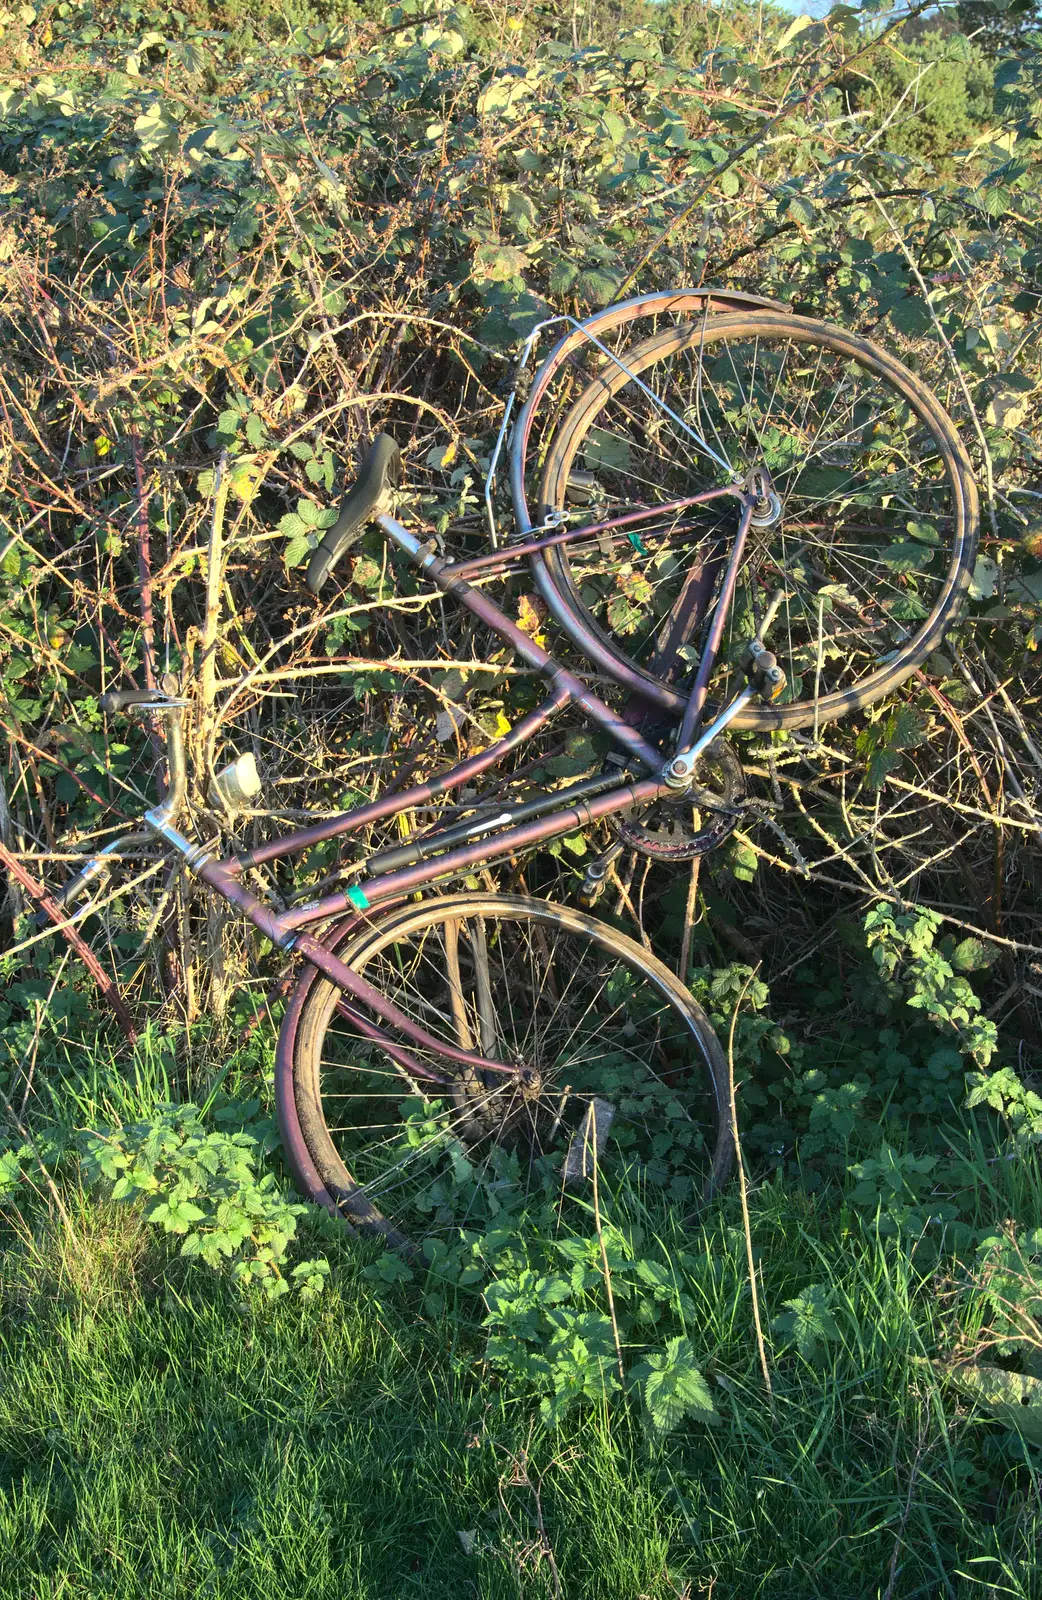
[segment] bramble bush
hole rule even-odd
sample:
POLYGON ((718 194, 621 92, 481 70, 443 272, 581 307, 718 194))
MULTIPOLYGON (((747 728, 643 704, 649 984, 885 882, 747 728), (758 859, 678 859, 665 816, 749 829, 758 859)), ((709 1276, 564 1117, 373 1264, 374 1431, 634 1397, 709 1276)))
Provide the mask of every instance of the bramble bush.
MULTIPOLYGON (((295 0, 276 17, 252 0, 194 0, 185 8, 64 1, 0 18, 0 321, 4 326, 0 714, 7 751, 0 828, 5 844, 58 855, 139 813, 156 764, 145 732, 113 733, 96 707, 101 689, 162 661, 193 682, 209 661, 235 715, 206 704, 194 734, 201 767, 238 736, 258 740, 280 798, 305 788, 311 810, 349 803, 414 763, 417 778, 443 763, 446 741, 419 733, 431 690, 492 735, 529 703, 530 683, 466 666, 488 643, 448 632, 414 574, 392 570, 374 537, 345 568, 345 600, 317 626, 297 581, 359 445, 386 423, 407 446, 414 510, 438 535, 479 535, 479 488, 500 419, 508 355, 548 310, 580 315, 623 290, 712 281, 747 289, 866 332, 901 355, 957 415, 985 490, 985 539, 960 640, 983 640, 997 673, 1031 676, 1042 637, 1042 522, 1039 517, 1040 53, 1020 23, 985 52, 948 28, 884 33, 890 14, 839 7, 822 23, 762 8, 592 4, 560 16, 410 0, 394 8, 295 0), (204 642, 204 567, 222 456, 227 560, 217 638, 204 642), (156 612, 146 625, 139 593, 149 539, 156 612), (450 648, 454 663, 423 677, 409 662, 450 648), (289 693, 295 667, 322 686, 289 693)), ((971 1172, 948 1150, 949 1121, 966 1104, 1018 1161, 1037 1145, 1042 1109, 1028 1069, 1014 1071, 982 994, 996 960, 984 939, 942 937, 939 915, 923 906, 882 905, 846 934, 845 967, 830 948, 807 957, 784 984, 699 944, 690 981, 725 1041, 740 999, 734 1046, 746 1156, 897 1252, 961 1263, 972 1287, 994 1281, 989 1317, 1036 1273, 1033 1230, 970 1227, 971 1172)), ((747 1287, 736 1234, 719 1263, 660 1244, 645 1217, 557 1237, 552 1174, 533 1208, 504 1153, 484 1191, 464 1149, 429 1201, 460 1230, 417 1263, 381 1256, 370 1279, 437 1312, 457 1294, 481 1299, 487 1366, 535 1395, 548 1421, 632 1388, 655 1431, 715 1419, 697 1285, 723 1284, 744 1327, 747 1287)), ((194 1258, 271 1297, 320 1292, 327 1263, 292 1260, 303 1213, 263 1169, 264 1141, 214 1124, 188 1096, 121 1124, 97 1118, 82 1142, 83 1169, 194 1258)), ((140 1008, 198 1015, 238 978, 270 980, 269 958, 234 937, 179 882, 145 886, 87 925, 87 932, 129 975, 140 1008)), ((98 1013, 90 980, 44 942, 4 959, 4 1094, 60 1077, 51 1044, 87 1036, 98 1013)), ((898 704, 830 735, 880 804, 901 775, 921 778, 937 741, 936 707, 913 684, 898 704)), ((784 1358, 820 1363, 846 1327, 829 1285, 815 1281, 771 1311, 784 1358)), ((783 927, 754 844, 735 839, 722 864, 705 864, 698 907, 718 895, 783 927)), ((35 1127, 32 1144, 12 1135, 0 1155, 0 1196, 25 1204, 35 1161, 58 1173, 67 1148, 35 1127)), ((989 883, 1038 887, 1022 815, 1016 844, 983 862, 989 883)), ((953 655, 925 664, 950 708, 966 694, 953 655)), ((338 870, 336 851, 313 851, 287 897, 338 870)), ((580 770, 597 752, 577 742, 547 759, 551 779, 580 770)), ((29 907, 12 887, 4 909, 16 939, 32 937, 29 907)), ((578 836, 564 844, 538 892, 566 879, 578 836)), ((923 868, 916 893, 951 904, 950 885, 923 868)), ((409 1137, 428 1138, 422 1103, 406 1109, 409 1137)), ((801 887, 825 920, 834 910, 813 878, 801 887)), ((749 743, 755 760, 792 757, 792 747, 749 743)), ((799 848, 814 836, 800 815, 784 820, 799 848)), ((525 592, 518 613, 541 626, 525 592)))

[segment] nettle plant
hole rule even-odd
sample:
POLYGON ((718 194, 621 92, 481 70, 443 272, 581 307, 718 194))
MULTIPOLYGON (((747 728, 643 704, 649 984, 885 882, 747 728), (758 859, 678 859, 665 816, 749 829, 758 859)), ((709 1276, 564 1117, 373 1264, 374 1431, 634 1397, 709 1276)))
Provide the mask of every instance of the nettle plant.
POLYGON ((664 1249, 639 1226, 620 1226, 608 1219, 577 1224, 574 1234, 559 1232, 560 1218, 551 1204, 531 1213, 516 1213, 483 1233, 462 1228, 455 1243, 429 1239, 411 1263, 387 1251, 363 1274, 377 1284, 411 1283, 421 1287, 424 1309, 434 1315, 444 1310, 447 1289, 469 1290, 484 1297, 485 1361, 512 1387, 537 1397, 543 1420, 552 1426, 581 1404, 637 1399, 651 1433, 664 1435, 687 1420, 714 1425, 720 1420, 691 1335, 700 1320, 690 1285, 707 1266, 717 1280, 729 1276, 731 1293, 743 1293, 738 1270, 739 1236, 728 1228, 728 1249, 712 1258, 686 1250, 664 1249))
POLYGON ((227 1132, 207 1125, 198 1105, 160 1105, 151 1119, 108 1130, 87 1132, 83 1137, 83 1168, 90 1179, 111 1184, 111 1198, 120 1201, 148 1200, 147 1221, 182 1240, 181 1254, 214 1267, 229 1267, 241 1287, 256 1289, 272 1300, 294 1289, 306 1300, 321 1292, 330 1269, 325 1259, 306 1259, 285 1271, 299 1219, 311 1208, 287 1201, 272 1174, 257 1170, 263 1153, 260 1139, 244 1131, 227 1132))
POLYGON ((638 1227, 625 1230, 606 1222, 597 1233, 551 1241, 563 1271, 541 1271, 527 1263, 502 1272, 485 1287, 487 1342, 486 1361, 512 1379, 525 1381, 540 1394, 540 1412, 545 1422, 556 1424, 576 1402, 630 1392, 640 1396, 649 1426, 665 1434, 688 1418, 715 1425, 719 1420, 709 1387, 699 1368, 686 1326, 697 1321, 696 1307, 685 1289, 685 1272, 695 1259, 682 1251, 664 1260, 643 1252, 643 1233, 638 1227))

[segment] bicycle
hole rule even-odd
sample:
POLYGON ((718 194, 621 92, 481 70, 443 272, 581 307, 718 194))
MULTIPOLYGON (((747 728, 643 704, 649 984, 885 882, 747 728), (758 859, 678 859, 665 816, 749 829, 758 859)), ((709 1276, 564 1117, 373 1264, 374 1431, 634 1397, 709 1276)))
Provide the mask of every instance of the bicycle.
MULTIPOLYGON (((884 696, 929 656, 958 609, 972 575, 978 511, 971 467, 953 422, 911 371, 868 341, 748 294, 696 289, 642 296, 584 319, 552 318, 526 340, 486 477, 487 550, 454 561, 392 514, 402 469, 397 445, 380 434, 308 565, 307 588, 317 596, 347 551, 371 527, 549 683, 547 697, 487 748, 431 779, 231 854, 177 826, 188 807, 181 685, 103 694, 101 709, 157 717, 165 732, 170 780, 165 798, 144 815, 145 831, 115 840, 64 886, 62 916, 108 861, 157 840, 276 946, 305 960, 281 1023, 276 1059, 277 1113, 287 1161, 302 1191, 334 1215, 404 1247, 412 1235, 487 1214, 532 1180, 562 1191, 625 1177, 688 1208, 723 1185, 734 1157, 726 1059, 705 1015, 683 984, 649 951, 586 912, 540 900, 472 891, 413 900, 416 891, 608 818, 616 838, 586 873, 586 899, 592 903, 613 855, 625 845, 656 860, 689 860, 724 842, 743 810, 745 779, 725 730, 815 727, 884 696), (426 829, 366 860, 366 882, 281 910, 246 886, 248 873, 463 789, 530 741, 568 704, 607 736, 614 750, 598 773, 511 805, 463 796, 460 820, 426 829), (550 616, 626 701, 620 712, 516 624, 471 580, 501 575, 526 559, 550 616), (494 488, 508 437, 514 534, 499 538, 494 488), (528 367, 537 339, 551 325, 565 330, 529 380, 528 367)), ((239 757, 211 780, 210 802, 227 824, 261 787, 252 755, 239 757)))

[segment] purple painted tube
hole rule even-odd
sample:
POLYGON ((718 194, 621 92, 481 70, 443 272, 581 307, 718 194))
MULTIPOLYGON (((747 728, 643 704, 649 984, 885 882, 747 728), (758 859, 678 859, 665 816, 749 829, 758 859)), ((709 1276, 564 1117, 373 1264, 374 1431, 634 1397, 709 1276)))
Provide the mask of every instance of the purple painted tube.
POLYGON ((250 851, 226 859, 220 864, 229 874, 236 875, 249 868, 282 856, 300 852, 314 844, 348 833, 416 806, 462 785, 498 763, 511 751, 524 743, 550 721, 553 715, 569 701, 570 696, 564 687, 555 687, 554 691, 542 704, 523 716, 506 735, 483 752, 469 758, 450 769, 406 790, 394 793, 349 812, 326 819, 309 828, 276 838, 250 851))
POLYGON ((555 813, 506 830, 501 834, 481 839, 403 869, 375 877, 362 888, 354 887, 284 913, 277 919, 284 931, 328 918, 351 908, 359 911, 391 899, 399 898, 441 877, 456 875, 476 864, 498 859, 587 826, 600 818, 647 804, 674 791, 655 777, 619 787, 555 813))

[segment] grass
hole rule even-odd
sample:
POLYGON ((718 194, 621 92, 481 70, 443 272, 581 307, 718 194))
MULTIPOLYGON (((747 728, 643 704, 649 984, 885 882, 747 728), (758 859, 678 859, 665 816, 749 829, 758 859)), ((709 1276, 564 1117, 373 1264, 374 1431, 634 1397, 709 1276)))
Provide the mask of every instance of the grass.
MULTIPOLYGON (((769 1409, 756 1357, 737 1199, 729 1195, 685 1237, 690 1335, 723 1419, 716 1429, 690 1424, 662 1442, 651 1437, 635 1407, 590 1405, 553 1430, 541 1425, 534 1401, 483 1366, 480 1299, 461 1293, 440 1316, 425 1316, 420 1285, 382 1285, 364 1276, 371 1246, 323 1241, 334 1270, 317 1303, 248 1301, 224 1277, 180 1261, 134 1208, 112 1204, 69 1172, 4 1216, 0 1340, 0 1595, 6 1600, 183 1596, 265 1600, 581 1596, 585 1600, 656 1600, 713 1593, 714 1600, 809 1600, 813 1597, 1032 1596, 1042 1593, 1036 1546, 1041 1529, 1038 1467, 1016 1436, 968 1410, 941 1385, 928 1358, 946 1354, 972 1314, 942 1261, 922 1264, 830 1189, 814 1195, 771 1181, 752 1191, 752 1226, 768 1319, 810 1283, 830 1288, 836 1334, 816 1360, 803 1360, 776 1332, 770 1339, 776 1414, 769 1409)), ((968 1123, 960 1136, 980 1181, 973 1198, 978 1224, 1042 1225, 1042 1187, 1030 1164, 991 1160, 980 1128, 968 1123)), ((100 1102, 140 1115, 161 1083, 107 1078, 95 1061, 67 1086, 78 1120, 100 1102)))

